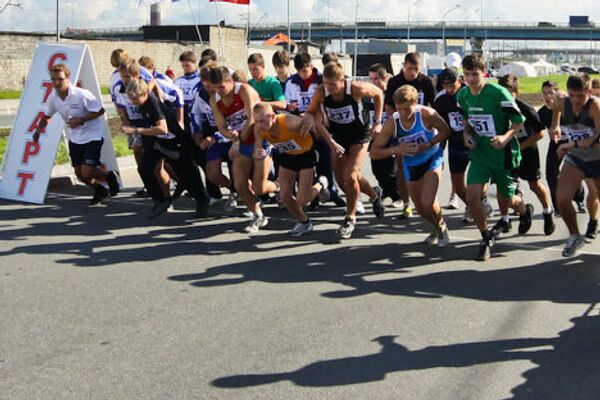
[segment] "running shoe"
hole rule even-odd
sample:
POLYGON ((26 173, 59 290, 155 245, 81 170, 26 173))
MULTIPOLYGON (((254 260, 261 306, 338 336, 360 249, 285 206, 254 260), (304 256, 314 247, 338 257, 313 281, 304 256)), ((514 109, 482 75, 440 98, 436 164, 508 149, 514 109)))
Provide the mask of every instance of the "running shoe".
POLYGON ((554 222, 553 213, 551 212, 549 213, 543 213, 544 225, 544 234, 548 236, 554 233, 556 227, 554 222))
POLYGON ((487 218, 491 218, 493 216, 494 210, 492 206, 489 201, 487 196, 486 196, 482 198, 482 202, 484 207, 487 218))
POLYGON ((153 207, 152 207, 150 215, 148 216, 148 220, 152 220, 157 218, 168 211, 171 206, 172 203, 170 198, 168 199, 164 199, 160 201, 156 201, 153 207))
POLYGON ((564 257, 570 257, 576 254, 577 250, 582 247, 584 243, 584 239, 582 235, 576 234, 572 234, 569 238, 566 245, 563 250, 562 255, 564 257))
POLYGON ((490 232, 486 231, 483 236, 484 236, 480 242, 479 246, 478 255, 477 259, 481 261, 487 261, 491 256, 491 249, 495 243, 495 239, 494 235, 490 232))
POLYGON ((356 206, 356 213, 360 215, 364 215, 366 212, 366 210, 363 203, 361 201, 357 201, 356 206))
POLYGON ((462 222, 465 224, 469 224, 474 222, 469 209, 465 207, 465 211, 463 215, 462 222))
POLYGON ((375 215, 378 219, 382 219, 384 217, 385 213, 385 209, 382 203, 382 196, 383 192, 381 188, 378 186, 376 186, 373 188, 376 194, 376 195, 375 199, 371 200, 372 204, 373 211, 375 215))
POLYGON ((224 202, 223 207, 224 211, 229 212, 231 212, 235 210, 235 209, 238 205, 238 198, 237 193, 233 192, 230 192, 228 197, 226 201, 224 202))
POLYGON ((410 218, 413 214, 413 209, 411 205, 409 204, 405 204, 405 205, 401 212, 398 216, 397 218, 402 219, 406 219, 410 218))
POLYGON ((399 209, 403 208, 404 204, 403 200, 398 200, 394 201, 388 206, 395 209, 399 209))
POLYGON ((96 185, 94 190, 94 194, 92 198, 89 202, 89 205, 95 205, 99 203, 105 198, 109 195, 109 191, 103 186, 99 184, 97 185, 96 185))
POLYGON ((447 225, 444 221, 442 224, 439 232, 438 233, 438 244, 437 242, 438 247, 444 247, 449 244, 450 240, 449 237, 449 233, 447 225))
POLYGON ((311 221, 307 221, 305 222, 297 222, 294 226, 287 234, 291 237, 299 237, 305 234, 309 233, 313 231, 313 225, 311 221))
POLYGON ((520 222, 518 230, 519 230, 519 234, 523 235, 527 233, 531 227, 532 221, 532 216, 534 211, 534 207, 530 204, 526 204, 525 207, 526 210, 524 214, 519 217, 520 222))
POLYGON ((424 242, 425 244, 430 245, 434 245, 438 244, 439 234, 437 229, 435 228, 433 228, 432 232, 427 236, 424 242))
POLYGON ((347 216, 344 220, 342 224, 340 226, 337 231, 338 236, 342 239, 349 239, 355 229, 355 226, 356 220, 351 218, 347 216))
POLYGON ((507 221, 501 218, 492 228, 491 231, 493 232, 494 236, 499 237, 503 234, 509 233, 512 228, 512 223, 510 219, 508 220, 507 221))
POLYGON ((269 222, 267 217, 263 215, 263 216, 259 217, 255 217, 251 222, 245 229, 244 227, 244 232, 249 233, 255 233, 259 231, 259 229, 265 227, 268 223, 269 222))
POLYGON ((456 193, 452 193, 452 195, 450 196, 448 204, 443 208, 447 209, 452 210, 458 209, 459 205, 459 198, 457 194, 456 193))
POLYGON ((325 203, 329 201, 331 197, 328 187, 329 183, 327 177, 320 175, 316 181, 322 185, 321 191, 320 189, 318 196, 319 200, 321 203, 325 203))
POLYGON ((108 171, 107 176, 106 174, 106 179, 109 186, 109 193, 111 197, 113 197, 117 195, 119 191, 119 187, 118 176, 117 172, 113 170, 114 171, 108 171))

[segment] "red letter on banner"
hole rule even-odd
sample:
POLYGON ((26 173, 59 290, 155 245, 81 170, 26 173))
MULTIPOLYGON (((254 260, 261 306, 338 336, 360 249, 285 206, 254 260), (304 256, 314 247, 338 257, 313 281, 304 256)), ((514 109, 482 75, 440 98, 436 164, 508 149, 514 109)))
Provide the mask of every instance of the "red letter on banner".
POLYGON ((44 81, 46 82, 42 82, 42 85, 45 89, 45 93, 43 101, 43 103, 46 103, 48 98, 52 91, 53 87, 52 83, 49 81, 44 81))
POLYGON ((30 156, 34 156, 38 154, 40 150, 40 144, 32 141, 27 141, 26 144, 23 156, 22 163, 23 164, 27 164, 29 160, 30 156))
POLYGON ((59 59, 63 61, 66 61, 67 59, 66 55, 62 53, 58 53, 54 55, 53 55, 50 60, 48 66, 48 70, 51 71, 54 66, 55 65, 57 60, 59 59))
POLYGON ((16 175, 21 179, 21 183, 19 188, 18 195, 22 196, 24 193, 28 180, 33 179, 34 175, 35 174, 31 173, 20 172, 16 175))
MULTIPOLYGON (((35 119, 30 126, 28 130, 30 133, 35 131, 38 127, 39 122, 41 121, 45 114, 44 112, 39 112, 36 117, 35 119)), ((43 129, 40 129, 40 133, 45 133, 45 128, 41 128, 43 129)))

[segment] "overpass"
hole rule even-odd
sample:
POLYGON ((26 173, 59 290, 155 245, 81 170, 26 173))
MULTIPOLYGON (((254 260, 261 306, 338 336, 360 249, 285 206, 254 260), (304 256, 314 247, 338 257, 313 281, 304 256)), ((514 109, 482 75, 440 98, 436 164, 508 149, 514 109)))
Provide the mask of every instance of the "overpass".
MULTIPOLYGON (((291 27, 291 34, 293 39, 309 38, 314 41, 327 41, 343 39, 354 39, 356 33, 359 38, 390 39, 406 38, 410 35, 410 39, 439 39, 445 36, 448 39, 476 38, 482 40, 522 40, 565 41, 595 41, 600 40, 600 28, 592 26, 578 27, 572 27, 567 24, 543 23, 509 22, 496 21, 492 22, 428 21, 411 22, 403 21, 359 21, 356 27, 354 23, 328 23, 316 22, 293 23, 291 27)), ((251 26, 250 40, 264 40, 271 37, 280 32, 287 32, 287 26, 283 24, 251 26)))

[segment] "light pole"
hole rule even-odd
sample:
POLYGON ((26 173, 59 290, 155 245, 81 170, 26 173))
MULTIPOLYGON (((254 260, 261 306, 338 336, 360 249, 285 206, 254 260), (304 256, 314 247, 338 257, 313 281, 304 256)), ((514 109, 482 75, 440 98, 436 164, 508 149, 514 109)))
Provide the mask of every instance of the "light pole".
POLYGON ((463 44, 463 56, 466 55, 466 48, 467 36, 466 32, 467 32, 466 24, 466 20, 473 14, 475 14, 479 12, 479 9, 475 9, 470 12, 466 14, 465 19, 464 35, 463 44))
POLYGON ((56 0, 56 41, 59 42, 60 42, 60 0, 56 0))
POLYGON ((358 27, 358 18, 359 0, 356 0, 355 11, 355 31, 354 46, 354 50, 353 71, 353 75, 356 76, 357 72, 357 55, 358 27))
POLYGON ((445 27, 445 19, 447 15, 454 11, 461 8, 460 3, 457 3, 457 4, 446 11, 443 15, 442 21, 443 51, 443 55, 441 56, 445 56, 446 52, 446 48, 445 27))
POLYGON ((408 18, 407 37, 407 52, 410 52, 409 45, 410 47, 410 39, 411 19, 411 14, 412 8, 422 1, 423 0, 416 0, 410 5, 409 5, 407 14, 408 18))
MULTIPOLYGON (((291 34, 290 15, 290 2, 291 1, 287 0, 287 15, 288 35, 288 44, 287 49, 290 54, 292 52, 291 45, 291 34)), ((309 28, 310 30, 310 26, 309 24, 309 28)), ((310 38, 310 34, 309 32, 309 36, 310 38)))

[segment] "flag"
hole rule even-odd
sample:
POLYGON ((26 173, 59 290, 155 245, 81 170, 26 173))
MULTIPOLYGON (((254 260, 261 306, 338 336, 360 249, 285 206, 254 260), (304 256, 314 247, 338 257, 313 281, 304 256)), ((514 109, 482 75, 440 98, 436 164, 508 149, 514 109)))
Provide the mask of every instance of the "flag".
MULTIPOLYGON (((139 0, 138 7, 142 7, 158 3, 165 1, 166 0, 139 0)), ((180 0, 169 0, 172 2, 177 2, 180 0)))
POLYGON ((209 2, 226 2, 236 4, 244 5, 248 5, 250 4, 250 0, 209 0, 209 2))

